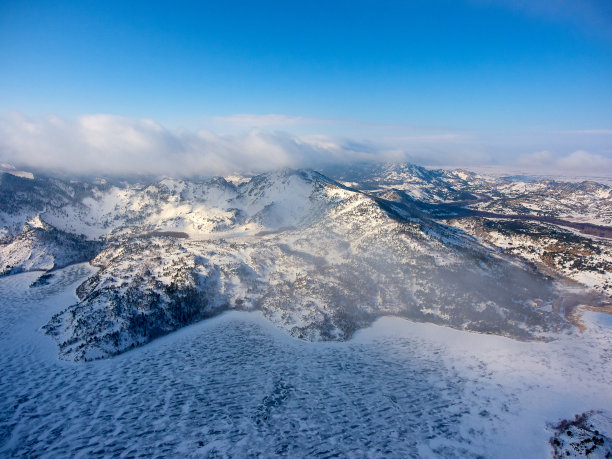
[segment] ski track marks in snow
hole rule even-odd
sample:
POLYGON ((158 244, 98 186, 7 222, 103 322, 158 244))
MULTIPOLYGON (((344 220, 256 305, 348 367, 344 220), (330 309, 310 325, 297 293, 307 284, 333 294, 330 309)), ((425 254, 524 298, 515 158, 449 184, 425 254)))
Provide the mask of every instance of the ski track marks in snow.
POLYGON ((611 374, 611 334, 602 328, 584 343, 522 343, 500 337, 474 334, 392 318, 381 319, 372 328, 360 331, 352 341, 341 343, 309 343, 292 339, 268 324, 260 315, 234 312, 196 324, 112 359, 87 363, 68 363, 57 359, 55 344, 39 330, 51 315, 75 301, 74 289, 93 269, 85 264, 56 271, 47 285, 29 287, 42 273, 26 273, 0 279, 0 325, 5 332, 0 338, 0 456, 88 457, 105 456, 138 457, 244 457, 284 455, 294 457, 410 457, 545 456, 549 450, 547 423, 590 408, 610 408, 611 396, 605 392, 611 374))

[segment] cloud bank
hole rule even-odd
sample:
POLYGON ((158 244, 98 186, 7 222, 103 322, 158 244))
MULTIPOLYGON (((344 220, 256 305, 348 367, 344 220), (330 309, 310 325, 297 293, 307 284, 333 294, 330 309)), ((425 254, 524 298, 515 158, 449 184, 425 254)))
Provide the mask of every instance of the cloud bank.
POLYGON ((546 169, 553 171, 573 172, 582 173, 594 173, 604 175, 608 175, 612 174, 612 159, 596 154, 581 150, 577 150, 565 156, 557 156, 548 151, 541 151, 526 155, 521 156, 518 161, 518 165, 534 170, 539 171, 546 169))
POLYGON ((238 135, 220 135, 208 130, 170 130, 151 120, 126 118, 112 115, 88 115, 69 120, 54 116, 32 119, 18 113, 13 113, 0 119, 0 161, 39 170, 62 170, 78 174, 145 174, 187 176, 224 174, 236 172, 256 172, 283 167, 314 167, 331 163, 376 159, 385 160, 405 160, 400 152, 373 148, 365 144, 349 144, 318 136, 295 136, 282 132, 269 132, 259 129, 251 129, 238 135))
MULTIPOLYGON (((237 124, 245 127, 229 135, 207 130, 169 129, 152 120, 127 118, 113 115, 84 115, 71 120, 51 115, 35 119, 16 112, 0 117, 0 163, 8 163, 26 170, 100 176, 145 175, 186 177, 220 175, 236 173, 256 173, 283 167, 303 167, 316 168, 359 161, 415 162, 421 164, 462 166, 496 164, 516 165, 535 170, 549 169, 600 173, 608 169, 612 175, 612 159, 601 154, 575 149, 560 155, 547 150, 522 155, 516 160, 494 144, 504 144, 505 151, 520 148, 507 145, 509 136, 490 141, 472 134, 424 130, 420 132, 405 126, 374 126, 369 133, 382 134, 372 139, 334 135, 310 134, 297 135, 280 130, 271 131, 272 126, 280 127, 308 123, 313 120, 281 115, 238 115, 224 119, 232 128, 237 124)), ((604 145, 609 145, 609 130, 599 129, 573 134, 575 138, 594 138, 604 145)), ((569 138, 554 134, 565 142, 569 138)), ((526 151, 523 144, 518 151, 526 151)))
POLYGON ((290 125, 310 122, 303 118, 280 115, 239 115, 217 119, 232 125, 239 124, 245 128, 237 134, 221 134, 208 130, 168 129, 153 120, 128 118, 103 114, 82 116, 69 120, 53 115, 37 118, 31 118, 16 112, 0 118, 0 161, 41 171, 62 171, 75 174, 102 175, 166 175, 179 176, 220 175, 238 172, 254 173, 284 167, 316 167, 360 161, 410 161, 415 159, 407 151, 411 149, 427 153, 441 144, 460 140, 455 134, 417 135, 374 141, 326 135, 297 135, 282 131, 270 131, 262 128, 283 125, 290 125))

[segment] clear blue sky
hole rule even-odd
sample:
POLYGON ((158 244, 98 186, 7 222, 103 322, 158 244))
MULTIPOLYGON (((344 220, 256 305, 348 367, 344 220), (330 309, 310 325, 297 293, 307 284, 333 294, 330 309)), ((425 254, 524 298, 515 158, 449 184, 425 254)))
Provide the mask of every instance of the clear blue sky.
MULTIPOLYGON (((17 110, 32 117, 50 113, 69 118, 85 114, 107 113, 132 118, 151 118, 170 128, 184 127, 195 128, 213 118, 240 114, 278 114, 309 118, 473 130, 499 136, 509 130, 612 130, 612 1, 551 0, 310 1, 87 1, 21 1, 0 2, 0 112, 17 110)), ((600 153, 611 152, 608 140, 599 140, 600 153)))

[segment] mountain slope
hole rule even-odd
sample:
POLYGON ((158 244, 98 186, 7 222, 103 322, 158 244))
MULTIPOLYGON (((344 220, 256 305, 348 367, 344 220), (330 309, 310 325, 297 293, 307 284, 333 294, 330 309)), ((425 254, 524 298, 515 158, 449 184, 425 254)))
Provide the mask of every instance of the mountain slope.
POLYGON ((258 177, 240 187, 226 205, 238 205, 244 217, 229 229, 194 240, 163 235, 119 236, 92 262, 101 270, 78 290, 82 301, 54 317, 45 329, 57 338, 63 357, 71 359, 91 359, 109 356, 148 341, 190 323, 228 309, 261 309, 266 317, 298 338, 313 340, 343 340, 381 315, 397 315, 467 329, 522 338, 536 338, 568 326, 550 310, 556 294, 549 279, 501 258, 460 233, 431 221, 406 221, 384 209, 383 202, 337 184, 320 175, 302 171, 285 171, 258 177))
POLYGON ((459 230, 436 221, 435 206, 468 203, 485 187, 494 188, 493 182, 465 171, 432 171, 412 165, 381 165, 371 171, 346 171, 344 184, 313 171, 285 169, 255 176, 236 185, 221 178, 193 181, 166 178, 146 186, 94 184, 47 179, 1 178, 3 200, 15 192, 20 206, 8 206, 0 215, 4 222, 0 261, 10 259, 9 270, 45 269, 90 258, 99 271, 78 288, 79 301, 53 317, 45 328, 58 342, 63 359, 102 359, 142 344, 181 327, 229 309, 261 310, 265 317, 294 336, 308 340, 344 340, 382 315, 394 315, 458 328, 525 339, 547 339, 572 327, 558 308, 563 294, 554 280, 529 263, 484 240, 465 224, 459 230))

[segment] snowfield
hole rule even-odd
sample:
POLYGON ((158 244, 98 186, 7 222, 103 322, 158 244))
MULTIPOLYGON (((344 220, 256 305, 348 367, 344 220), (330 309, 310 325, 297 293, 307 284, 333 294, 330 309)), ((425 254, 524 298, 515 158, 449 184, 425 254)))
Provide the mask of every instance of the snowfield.
MULTIPOLYGON (((522 342, 499 336, 479 334, 391 317, 381 318, 346 342, 304 342, 284 334, 257 313, 231 312, 193 325, 112 359, 85 363, 59 361, 55 344, 40 328, 56 313, 76 301, 75 288, 95 271, 88 264, 81 264, 54 271, 44 282, 36 282, 43 273, 31 272, 0 278, 0 368, 0 455, 6 457, 81 457, 104 456, 135 457, 254 457, 258 456, 423 457, 550 457, 555 424, 590 410, 604 410, 595 421, 610 418, 612 395, 608 385, 612 374, 612 331, 609 316, 591 312, 583 314, 588 327, 584 334, 564 335, 550 342, 522 342)), ((610 432, 599 426, 604 443, 596 450, 598 458, 611 449, 610 432)))

